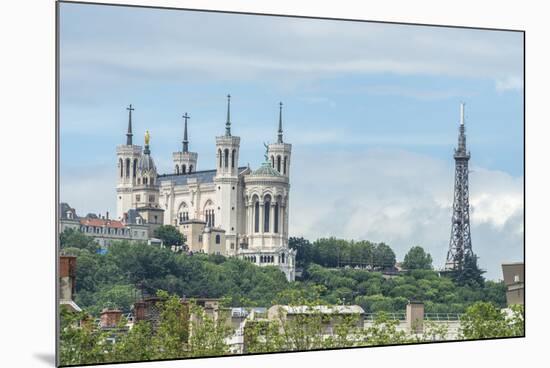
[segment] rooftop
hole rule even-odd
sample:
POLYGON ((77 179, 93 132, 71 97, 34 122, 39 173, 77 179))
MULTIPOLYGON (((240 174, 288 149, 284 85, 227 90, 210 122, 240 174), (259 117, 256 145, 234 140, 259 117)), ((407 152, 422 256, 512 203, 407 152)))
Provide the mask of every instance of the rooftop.
MULTIPOLYGON (((184 185, 188 183, 189 179, 196 179, 198 183, 209 183, 214 182, 214 178, 216 174, 217 170, 213 169, 214 170, 206 170, 198 171, 188 174, 168 174, 158 175, 158 181, 174 181, 176 185, 184 185)), ((239 173, 247 169, 247 167, 239 167, 238 169, 239 173)))
POLYGON ((364 309, 357 305, 342 305, 328 306, 324 305, 316 306, 298 306, 278 305, 271 308, 280 308, 288 314, 310 314, 314 313, 329 314, 365 314, 364 309))
POLYGON ((81 225, 90 226, 103 227, 114 228, 124 228, 125 226, 121 221, 115 220, 106 219, 92 218, 82 218, 80 219, 80 223, 81 225))

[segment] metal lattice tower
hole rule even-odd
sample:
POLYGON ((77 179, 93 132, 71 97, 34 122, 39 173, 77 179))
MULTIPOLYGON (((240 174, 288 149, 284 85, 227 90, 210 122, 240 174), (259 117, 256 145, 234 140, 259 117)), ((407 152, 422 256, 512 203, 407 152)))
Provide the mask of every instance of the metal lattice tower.
POLYGON ((466 141, 464 119, 464 102, 460 107, 460 122, 458 142, 458 147, 455 151, 454 155, 455 163, 455 172, 454 195, 452 223, 449 247, 445 267, 446 271, 461 269, 466 256, 473 255, 472 250, 470 229, 469 206, 469 199, 468 162, 470 158, 470 153, 466 148, 466 141))

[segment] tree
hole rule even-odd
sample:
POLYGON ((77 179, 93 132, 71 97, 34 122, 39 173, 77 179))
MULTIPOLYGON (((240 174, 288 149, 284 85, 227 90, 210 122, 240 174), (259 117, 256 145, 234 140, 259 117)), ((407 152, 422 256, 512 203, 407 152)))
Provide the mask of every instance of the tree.
POLYGON ((91 319, 85 312, 75 313, 68 310, 67 308, 63 307, 60 313, 61 320, 60 329, 60 359, 61 365, 71 365, 94 364, 107 362, 110 351, 110 345, 104 343, 107 336, 105 332, 99 331, 91 319))
POLYGON ((306 239, 302 237, 298 238, 294 237, 290 237, 288 241, 289 243, 289 248, 293 249, 297 251, 296 258, 296 264, 300 267, 304 267, 310 263, 314 261, 314 253, 312 244, 306 239))
POLYGON ((163 300, 159 303, 160 311, 160 321, 155 335, 153 339, 153 345, 157 359, 173 359, 185 357, 186 353, 184 350, 184 346, 189 337, 189 326, 188 321, 189 315, 180 300, 176 295, 170 295, 164 291, 160 291, 156 294, 163 300))
POLYGON ((478 302, 467 308, 466 313, 461 317, 460 326, 460 334, 463 339, 478 339, 515 336, 524 336, 524 329, 523 306, 513 306, 510 310, 510 315, 496 308, 493 304, 485 302, 478 302))
POLYGON ((425 252, 423 248, 419 246, 413 246, 404 257, 403 267, 408 270, 419 269, 432 269, 432 258, 430 254, 425 252))
POLYGON ((229 347, 226 343, 226 339, 234 332, 231 326, 225 323, 225 318, 229 317, 223 314, 225 311, 219 311, 220 314, 217 319, 209 317, 202 308, 191 302, 190 310, 193 316, 191 324, 191 333, 189 339, 188 346, 189 356, 194 357, 217 356, 230 354, 229 347))
POLYGON ((147 321, 140 321, 135 323, 131 330, 120 339, 114 346, 112 360, 120 362, 137 361, 141 361, 155 359, 155 353, 151 341, 153 336, 153 332, 151 328, 151 324, 147 321))
POLYGON ((182 233, 178 231, 178 229, 172 225, 163 225, 154 230, 154 237, 161 239, 166 246, 174 246, 172 245, 179 246, 184 243, 184 238, 182 233))
POLYGON ((482 287, 484 284, 484 279, 482 275, 486 271, 479 269, 477 262, 477 256, 473 254, 466 254, 463 261, 459 266, 457 270, 453 271, 451 275, 454 280, 458 285, 463 286, 467 286, 482 287))
POLYGON ((92 253, 96 253, 100 249, 100 245, 96 242, 94 238, 89 236, 85 235, 77 230, 70 228, 66 228, 60 235, 60 249, 72 248, 85 249, 92 253))
POLYGON ((374 267, 382 269, 394 268, 396 262, 396 258, 395 254, 391 248, 387 244, 381 243, 375 247, 374 252, 374 267))

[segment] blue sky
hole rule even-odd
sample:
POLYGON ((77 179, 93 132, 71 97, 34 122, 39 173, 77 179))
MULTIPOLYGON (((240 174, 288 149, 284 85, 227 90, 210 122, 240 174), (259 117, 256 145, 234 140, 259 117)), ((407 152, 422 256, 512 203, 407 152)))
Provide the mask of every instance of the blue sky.
POLYGON ((214 136, 224 133, 226 93, 232 93, 232 133, 241 137, 241 163, 257 167, 263 159, 263 142, 276 140, 278 101, 283 101, 285 140, 293 144, 290 231, 313 239, 329 235, 389 242, 400 259, 411 245, 420 244, 430 250, 436 262, 442 263, 448 243, 453 174, 452 149, 456 144, 460 102, 465 100, 468 145, 472 153, 472 234, 474 250, 491 278, 500 278, 499 262, 522 259, 523 209, 523 37, 522 33, 274 17, 66 4, 61 4, 60 57, 61 197, 81 213, 115 211, 116 145, 124 143, 128 103, 134 104, 134 141, 140 145, 146 128, 151 132, 151 150, 160 173, 171 171, 171 153, 181 148, 183 128, 181 114, 189 112, 190 149, 199 153, 198 170, 214 167, 214 136))

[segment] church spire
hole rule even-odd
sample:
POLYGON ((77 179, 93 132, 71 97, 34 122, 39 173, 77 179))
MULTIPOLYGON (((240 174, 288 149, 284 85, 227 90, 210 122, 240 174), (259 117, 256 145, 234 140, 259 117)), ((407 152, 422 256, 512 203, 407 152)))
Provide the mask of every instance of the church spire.
POLYGON ((190 115, 189 117, 187 112, 181 117, 183 117, 185 121, 184 126, 184 138, 182 144, 183 142, 183 152, 188 152, 188 146, 189 142, 188 139, 187 120, 190 119, 190 115))
POLYGON ((279 115, 279 119, 278 138, 278 143, 283 143, 283 138, 282 119, 282 108, 283 104, 281 101, 279 104, 279 110, 280 108, 279 115))
POLYGON ((230 102, 231 96, 229 93, 227 96, 228 103, 227 101, 227 115, 226 128, 225 135, 227 136, 231 136, 231 131, 230 112, 230 102))
POLYGON ((129 107, 126 108, 129 112, 128 128, 126 136, 127 136, 127 145, 132 145, 132 135, 133 137, 132 128, 132 111, 135 110, 132 106, 132 104, 130 104, 129 107))

